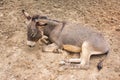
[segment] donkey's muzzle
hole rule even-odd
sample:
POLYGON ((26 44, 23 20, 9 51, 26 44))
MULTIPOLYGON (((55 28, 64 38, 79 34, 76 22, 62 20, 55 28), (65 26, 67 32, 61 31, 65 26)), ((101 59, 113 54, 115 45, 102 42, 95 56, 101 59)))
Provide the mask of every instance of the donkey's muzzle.
POLYGON ((27 41, 27 45, 30 47, 34 47, 36 43, 36 42, 31 41, 27 41))

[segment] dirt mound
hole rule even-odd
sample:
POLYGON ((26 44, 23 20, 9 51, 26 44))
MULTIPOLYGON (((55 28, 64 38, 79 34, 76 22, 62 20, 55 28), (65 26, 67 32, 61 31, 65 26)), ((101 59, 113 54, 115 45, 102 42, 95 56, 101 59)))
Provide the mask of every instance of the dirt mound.
POLYGON ((65 0, 0 0, 0 80, 119 80, 120 78, 120 46, 120 1, 118 0, 65 0), (79 56, 75 54, 76 55, 66 53, 62 54, 50 53, 44 53, 40 50, 42 46, 38 43, 36 47, 32 48, 29 48, 26 44, 26 27, 25 20, 21 12, 22 8, 23 9, 27 10, 30 14, 36 14, 45 15, 51 18, 59 20, 65 20, 74 22, 78 22, 90 25, 102 32, 110 44, 111 46, 110 54, 108 58, 104 63, 103 66, 104 66, 102 70, 100 71, 97 70, 96 66, 99 61, 104 56, 95 56, 91 57, 90 65, 90 69, 86 70, 76 69, 64 69, 60 66, 58 64, 59 61, 73 57, 79 57, 79 56))

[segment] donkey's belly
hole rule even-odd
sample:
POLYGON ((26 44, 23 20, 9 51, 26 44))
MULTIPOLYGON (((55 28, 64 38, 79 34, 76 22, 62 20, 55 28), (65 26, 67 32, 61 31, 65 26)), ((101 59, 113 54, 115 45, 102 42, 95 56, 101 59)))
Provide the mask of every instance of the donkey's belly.
POLYGON ((65 36, 62 36, 61 41, 63 45, 71 45, 81 47, 84 40, 79 38, 79 36, 75 36, 73 37, 69 35, 65 36))

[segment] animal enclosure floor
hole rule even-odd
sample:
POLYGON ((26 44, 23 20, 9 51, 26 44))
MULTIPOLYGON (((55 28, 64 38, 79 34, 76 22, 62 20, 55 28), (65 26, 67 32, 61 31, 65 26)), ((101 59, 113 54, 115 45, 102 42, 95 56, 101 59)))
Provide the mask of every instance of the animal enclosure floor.
POLYGON ((120 80, 120 1, 118 0, 0 0, 0 80, 120 80), (93 28, 97 29, 101 32, 102 32, 106 39, 110 44, 110 54, 106 60, 103 65, 103 69, 99 72, 96 67, 98 62, 105 56, 92 56, 90 62, 90 67, 88 70, 74 69, 65 69, 61 66, 59 64, 60 61, 65 59, 74 58, 79 58, 79 55, 75 54, 61 53, 62 54, 52 53, 45 53, 41 51, 42 46, 39 42, 35 47, 31 48, 29 48, 26 44, 26 26, 25 22, 26 20, 23 16, 21 12, 22 9, 24 9, 32 15, 32 14, 36 14, 45 15, 53 19, 69 21, 74 22, 81 23, 93 26, 93 28))

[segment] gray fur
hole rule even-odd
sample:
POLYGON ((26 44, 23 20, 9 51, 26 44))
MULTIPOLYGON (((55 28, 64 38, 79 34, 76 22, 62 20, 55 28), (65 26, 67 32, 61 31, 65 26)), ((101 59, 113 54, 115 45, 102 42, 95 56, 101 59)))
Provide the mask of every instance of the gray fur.
MULTIPOLYGON (((86 26, 82 24, 76 23, 67 22, 63 22, 55 20, 49 19, 47 17, 43 16, 36 15, 32 17, 27 14, 24 10, 22 12, 29 22, 28 27, 28 45, 31 46, 31 45, 34 46, 35 42, 39 40, 40 38, 44 38, 41 36, 47 36, 48 38, 52 43, 42 49, 45 51, 55 51, 56 53, 56 49, 60 49, 64 48, 64 45, 70 46, 72 48, 68 48, 71 49, 76 48, 75 50, 79 51, 80 53, 81 54, 80 59, 73 59, 65 60, 60 63, 65 64, 76 62, 80 64, 76 65, 80 68, 88 68, 89 66, 89 62, 91 54, 92 55, 100 54, 104 54, 109 52, 109 45, 104 38, 101 33, 100 33, 93 29, 89 26, 86 26), (81 50, 83 51, 81 53, 80 50, 81 50), (81 49, 79 49, 80 47, 81 49), (72 47, 71 46, 72 44, 72 47)), ((103 60, 97 65, 98 69, 100 69, 102 68, 102 64, 103 60)))

